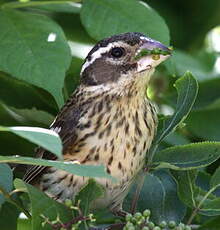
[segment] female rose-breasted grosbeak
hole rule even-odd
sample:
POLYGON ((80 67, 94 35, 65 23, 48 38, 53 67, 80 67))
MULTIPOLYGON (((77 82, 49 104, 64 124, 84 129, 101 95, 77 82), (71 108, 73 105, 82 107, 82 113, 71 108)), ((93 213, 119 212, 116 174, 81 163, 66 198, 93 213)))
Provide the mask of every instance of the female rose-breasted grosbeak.
MULTIPOLYGON (((158 54, 156 59, 153 54, 138 55, 144 50, 151 51, 156 48, 163 51, 169 51, 169 49, 159 42, 151 39, 140 33, 125 33, 105 39, 96 44, 89 53, 82 67, 81 74, 81 82, 79 86, 69 99, 57 116, 50 128, 59 134, 63 143, 63 155, 65 161, 77 161, 81 164, 96 165, 104 164, 107 172, 117 179, 117 183, 105 178, 96 178, 96 181, 102 185, 105 189, 105 195, 94 202, 95 208, 106 207, 113 211, 118 211, 121 207, 123 201, 134 178, 143 166, 146 154, 149 149, 157 127, 157 118, 154 106, 146 96, 146 91, 150 78, 154 71, 155 67, 170 56, 169 54, 158 54)), ((65 172, 52 167, 35 166, 30 168, 25 175, 24 180, 29 183, 33 183, 50 196, 60 201, 67 199, 72 199, 82 186, 86 184, 88 178, 82 177, 65 172)), ((56 159, 53 155, 40 147, 37 152, 38 157, 42 157, 48 159, 56 159)))

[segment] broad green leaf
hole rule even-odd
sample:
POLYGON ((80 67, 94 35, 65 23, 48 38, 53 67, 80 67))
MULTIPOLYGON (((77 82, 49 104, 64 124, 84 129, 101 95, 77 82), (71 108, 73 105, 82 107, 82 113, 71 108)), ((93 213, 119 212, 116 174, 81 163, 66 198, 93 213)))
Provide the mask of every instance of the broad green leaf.
POLYGON ((9 192, 12 190, 13 186, 13 175, 10 167, 6 164, 0 164, 0 208, 1 206, 5 201, 4 195, 3 195, 1 190, 3 190, 8 193, 9 192))
POLYGON ((220 115, 219 117, 220 110, 220 106, 219 108, 209 109, 200 110, 192 112, 188 118, 187 121, 187 126, 190 131, 196 136, 205 140, 214 141, 220 141, 220 134, 217 123, 218 125, 220 122, 220 115))
POLYGON ((220 215, 220 198, 216 198, 216 199, 205 202, 204 201, 204 205, 201 208, 199 213, 203 215, 210 216, 216 216, 220 215))
POLYGON ((51 130, 46 129, 37 127, 24 127, 20 126, 10 127, 4 127, 0 126, 0 131, 6 131, 11 132, 32 142, 36 144, 41 146, 51 152, 55 154, 60 158, 62 158, 62 144, 61 139, 60 139, 58 134, 55 132, 51 130))
POLYGON ((165 137, 163 141, 170 145, 180 145, 189 144, 190 142, 185 136, 177 132, 172 132, 174 133, 171 133, 167 136, 165 137))
POLYGON ((145 181, 145 185, 144 187, 145 193, 141 199, 143 199, 142 202, 144 202, 146 208, 151 210, 153 219, 156 223, 160 223, 162 221, 168 221, 173 220, 177 222, 181 221, 185 214, 186 210, 185 206, 182 204, 177 195, 177 186, 174 180, 168 171, 160 170, 153 174, 147 174, 145 181))
POLYGON ((196 186, 197 186, 204 190, 205 191, 211 190, 210 189, 210 183, 211 175, 205 171, 203 170, 199 171, 198 172, 197 177, 195 182, 196 186))
POLYGON ((29 109, 18 109, 11 106, 9 106, 5 104, 0 102, 0 120, 2 121, 1 125, 7 126, 18 125, 18 124, 24 126, 32 126, 49 127, 49 126, 52 122, 54 120, 54 116, 45 111, 39 110, 35 108, 29 109))
POLYGON ((167 26, 164 21, 150 6, 145 3, 139 1, 127 0, 85 0, 82 5, 81 16, 82 23, 86 29, 90 36, 97 40, 100 40, 106 37, 113 36, 111 35, 127 32, 141 32, 148 36, 152 38, 160 41, 166 45, 169 45, 169 31, 167 26))
MULTIPOLYGON (((34 8, 51 11, 54 12, 73 13, 79 13, 81 6, 79 3, 74 3, 74 0, 70 1, 60 0, 62 1, 58 1, 54 0, 56 1, 35 1, 17 2, 13 2, 7 3, 2 6, 3 9, 22 8, 28 7, 30 8, 34 8)), ((78 2, 78 0, 75 0, 75 2, 78 2)))
POLYGON ((92 207, 92 202, 104 195, 104 188, 102 187, 93 180, 90 179, 87 185, 84 186, 77 195, 75 199, 76 203, 79 201, 80 201, 80 208, 85 216, 87 216, 88 215, 90 210, 92 207))
MULTIPOLYGON (((19 213, 18 209, 15 206, 8 202, 5 202, 2 206, 1 210, 0 211, 0 225, 2 230, 17 230, 17 220, 19 213)), ((24 230, 23 228, 22 230, 24 230)))
MULTIPOLYGON (((220 78, 218 77, 217 79, 213 79, 202 82, 199 83, 199 89, 197 99, 194 105, 194 108, 197 109, 203 109, 210 106, 218 100, 219 100, 220 96, 220 78)), ((220 106, 218 107, 219 109, 220 107, 220 106)))
MULTIPOLYGON (((141 191, 138 202, 137 211, 143 212, 146 209, 150 209, 152 214, 151 213, 151 218, 154 222, 159 223, 162 221, 168 221, 172 220, 178 222, 182 220, 186 212, 186 208, 183 204, 179 199, 177 193, 177 184, 171 175, 168 170, 157 170, 153 174, 149 173, 146 174, 144 184, 141 191)), ((130 204, 133 199, 134 186, 129 193, 125 201, 125 205, 128 206, 127 203, 128 201, 130 204)), ((126 211, 130 211, 128 207, 127 207, 126 211)), ((137 179, 136 183, 138 184, 139 182, 137 179)))
POLYGON ((22 123, 26 125, 30 124, 33 125, 33 124, 40 125, 44 125, 45 127, 49 127, 49 125, 53 122, 54 118, 54 116, 46 112, 41 110, 37 110, 36 108, 28 109, 18 109, 11 107, 7 107, 8 110, 12 113, 13 113, 12 116, 16 119, 17 115, 18 116, 22 118, 22 123))
POLYGON ((220 185, 220 167, 218 167, 212 177, 210 182, 210 186, 213 187, 220 185))
POLYGON ((213 218, 210 220, 206 222, 199 227, 198 230, 219 230, 220 216, 218 217, 213 219, 213 218))
POLYGON ((47 229, 51 229, 51 228, 47 223, 44 228, 43 226, 42 228, 42 222, 45 220, 42 218, 42 214, 45 218, 47 218, 51 221, 57 220, 58 216, 63 223, 70 221, 73 218, 72 213, 72 211, 65 206, 63 204, 56 201, 49 197, 44 193, 38 189, 28 184, 24 184, 24 186, 26 186, 28 194, 30 198, 31 204, 31 209, 32 217, 31 230, 37 230, 42 229, 46 230, 47 229))
POLYGON ((49 166, 66 171, 70 173, 75 174, 80 176, 91 177, 99 177, 108 178, 114 180, 116 180, 106 172, 105 167, 101 165, 96 166, 92 165, 81 165, 76 162, 69 162, 57 161, 47 160, 36 158, 25 157, 13 156, 0 156, 0 163, 14 163, 21 164, 36 165, 49 166))
POLYGON ((17 221, 17 229, 15 230, 30 230, 31 228, 31 220, 27 219, 23 219, 19 218, 17 221))
POLYGON ((178 188, 178 194, 181 201, 189 207, 196 207, 197 203, 196 197, 198 196, 199 191, 195 184, 196 175, 196 171, 190 170, 192 171, 175 171, 174 174, 175 178, 177 182, 178 188))
MULTIPOLYGON (((203 190, 195 184, 197 175, 197 171, 193 170, 188 170, 190 171, 173 171, 173 173, 172 173, 176 180, 178 185, 178 194, 181 201, 189 207, 192 208, 197 208, 200 204, 202 201, 202 205, 206 203, 216 199, 216 196, 203 190)), ((201 205, 199 208, 200 209, 201 205)))
POLYGON ((20 108, 33 109, 31 108, 36 107, 38 109, 47 111, 52 113, 56 113, 57 111, 57 107, 56 103, 51 95, 47 92, 42 89, 33 86, 23 81, 13 78, 2 72, 0 72, 0 98, 3 103, 9 106, 11 106, 19 109, 20 108))
POLYGON ((158 131, 154 141, 155 144, 157 144, 162 140, 171 132, 186 118, 190 111, 193 105, 197 95, 198 89, 198 84, 196 80, 190 72, 186 72, 183 77, 182 77, 176 81, 175 86, 177 90, 178 95, 176 109, 174 113, 170 118, 165 120, 163 123, 162 128, 158 131))
POLYGON ((20 12, 13 10, 2 10, 0 13, 0 51, 1 49, 0 58, 0 70, 7 73, 16 78, 42 88, 51 93, 60 107, 63 103, 62 89, 64 81, 65 73, 70 64, 71 58, 70 51, 63 32, 59 26, 47 17, 42 15, 32 14, 25 12, 20 12))
POLYGON ((187 170, 191 169, 204 167, 212 163, 217 160, 220 156, 220 142, 203 142, 199 143, 190 143, 192 144, 178 146, 167 148, 166 149, 156 153, 153 160, 155 164, 159 164, 158 168, 171 168, 177 170, 187 170))

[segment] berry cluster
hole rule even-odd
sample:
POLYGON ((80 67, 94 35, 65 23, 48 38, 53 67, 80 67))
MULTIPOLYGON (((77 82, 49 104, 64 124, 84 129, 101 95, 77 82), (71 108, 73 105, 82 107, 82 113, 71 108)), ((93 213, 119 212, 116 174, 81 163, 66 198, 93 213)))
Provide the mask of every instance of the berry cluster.
POLYGON ((191 227, 186 225, 182 223, 178 224, 174 221, 169 221, 168 223, 165 221, 163 221, 159 224, 158 225, 149 220, 150 218, 150 214, 151 214, 150 210, 146 210, 142 213, 138 212, 133 215, 131 214, 127 214, 126 217, 126 224, 123 229, 124 230, 191 230, 191 227))

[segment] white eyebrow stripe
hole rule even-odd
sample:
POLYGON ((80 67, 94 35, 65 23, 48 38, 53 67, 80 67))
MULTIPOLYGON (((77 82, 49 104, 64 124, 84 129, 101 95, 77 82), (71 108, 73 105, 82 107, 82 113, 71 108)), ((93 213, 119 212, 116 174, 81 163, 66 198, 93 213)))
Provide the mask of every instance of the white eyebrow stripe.
POLYGON ((103 53, 107 53, 105 52, 112 50, 110 49, 116 46, 120 46, 125 43, 122 43, 124 42, 118 41, 116 42, 110 43, 105 47, 99 47, 91 56, 91 60, 86 60, 86 61, 83 65, 81 69, 81 73, 80 73, 81 75, 83 71, 91 64, 97 59, 101 57, 103 53))

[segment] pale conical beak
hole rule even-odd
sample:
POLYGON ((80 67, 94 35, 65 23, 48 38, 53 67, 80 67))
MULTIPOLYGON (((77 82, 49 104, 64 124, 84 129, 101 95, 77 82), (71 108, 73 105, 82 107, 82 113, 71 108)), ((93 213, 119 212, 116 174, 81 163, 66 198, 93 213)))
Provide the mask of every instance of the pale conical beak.
POLYGON ((171 56, 171 54, 172 50, 165 46, 161 43, 157 41, 150 39, 146 37, 143 37, 141 41, 140 47, 136 55, 137 65, 138 65, 137 69, 139 73, 140 72, 150 69, 154 68, 171 56))

